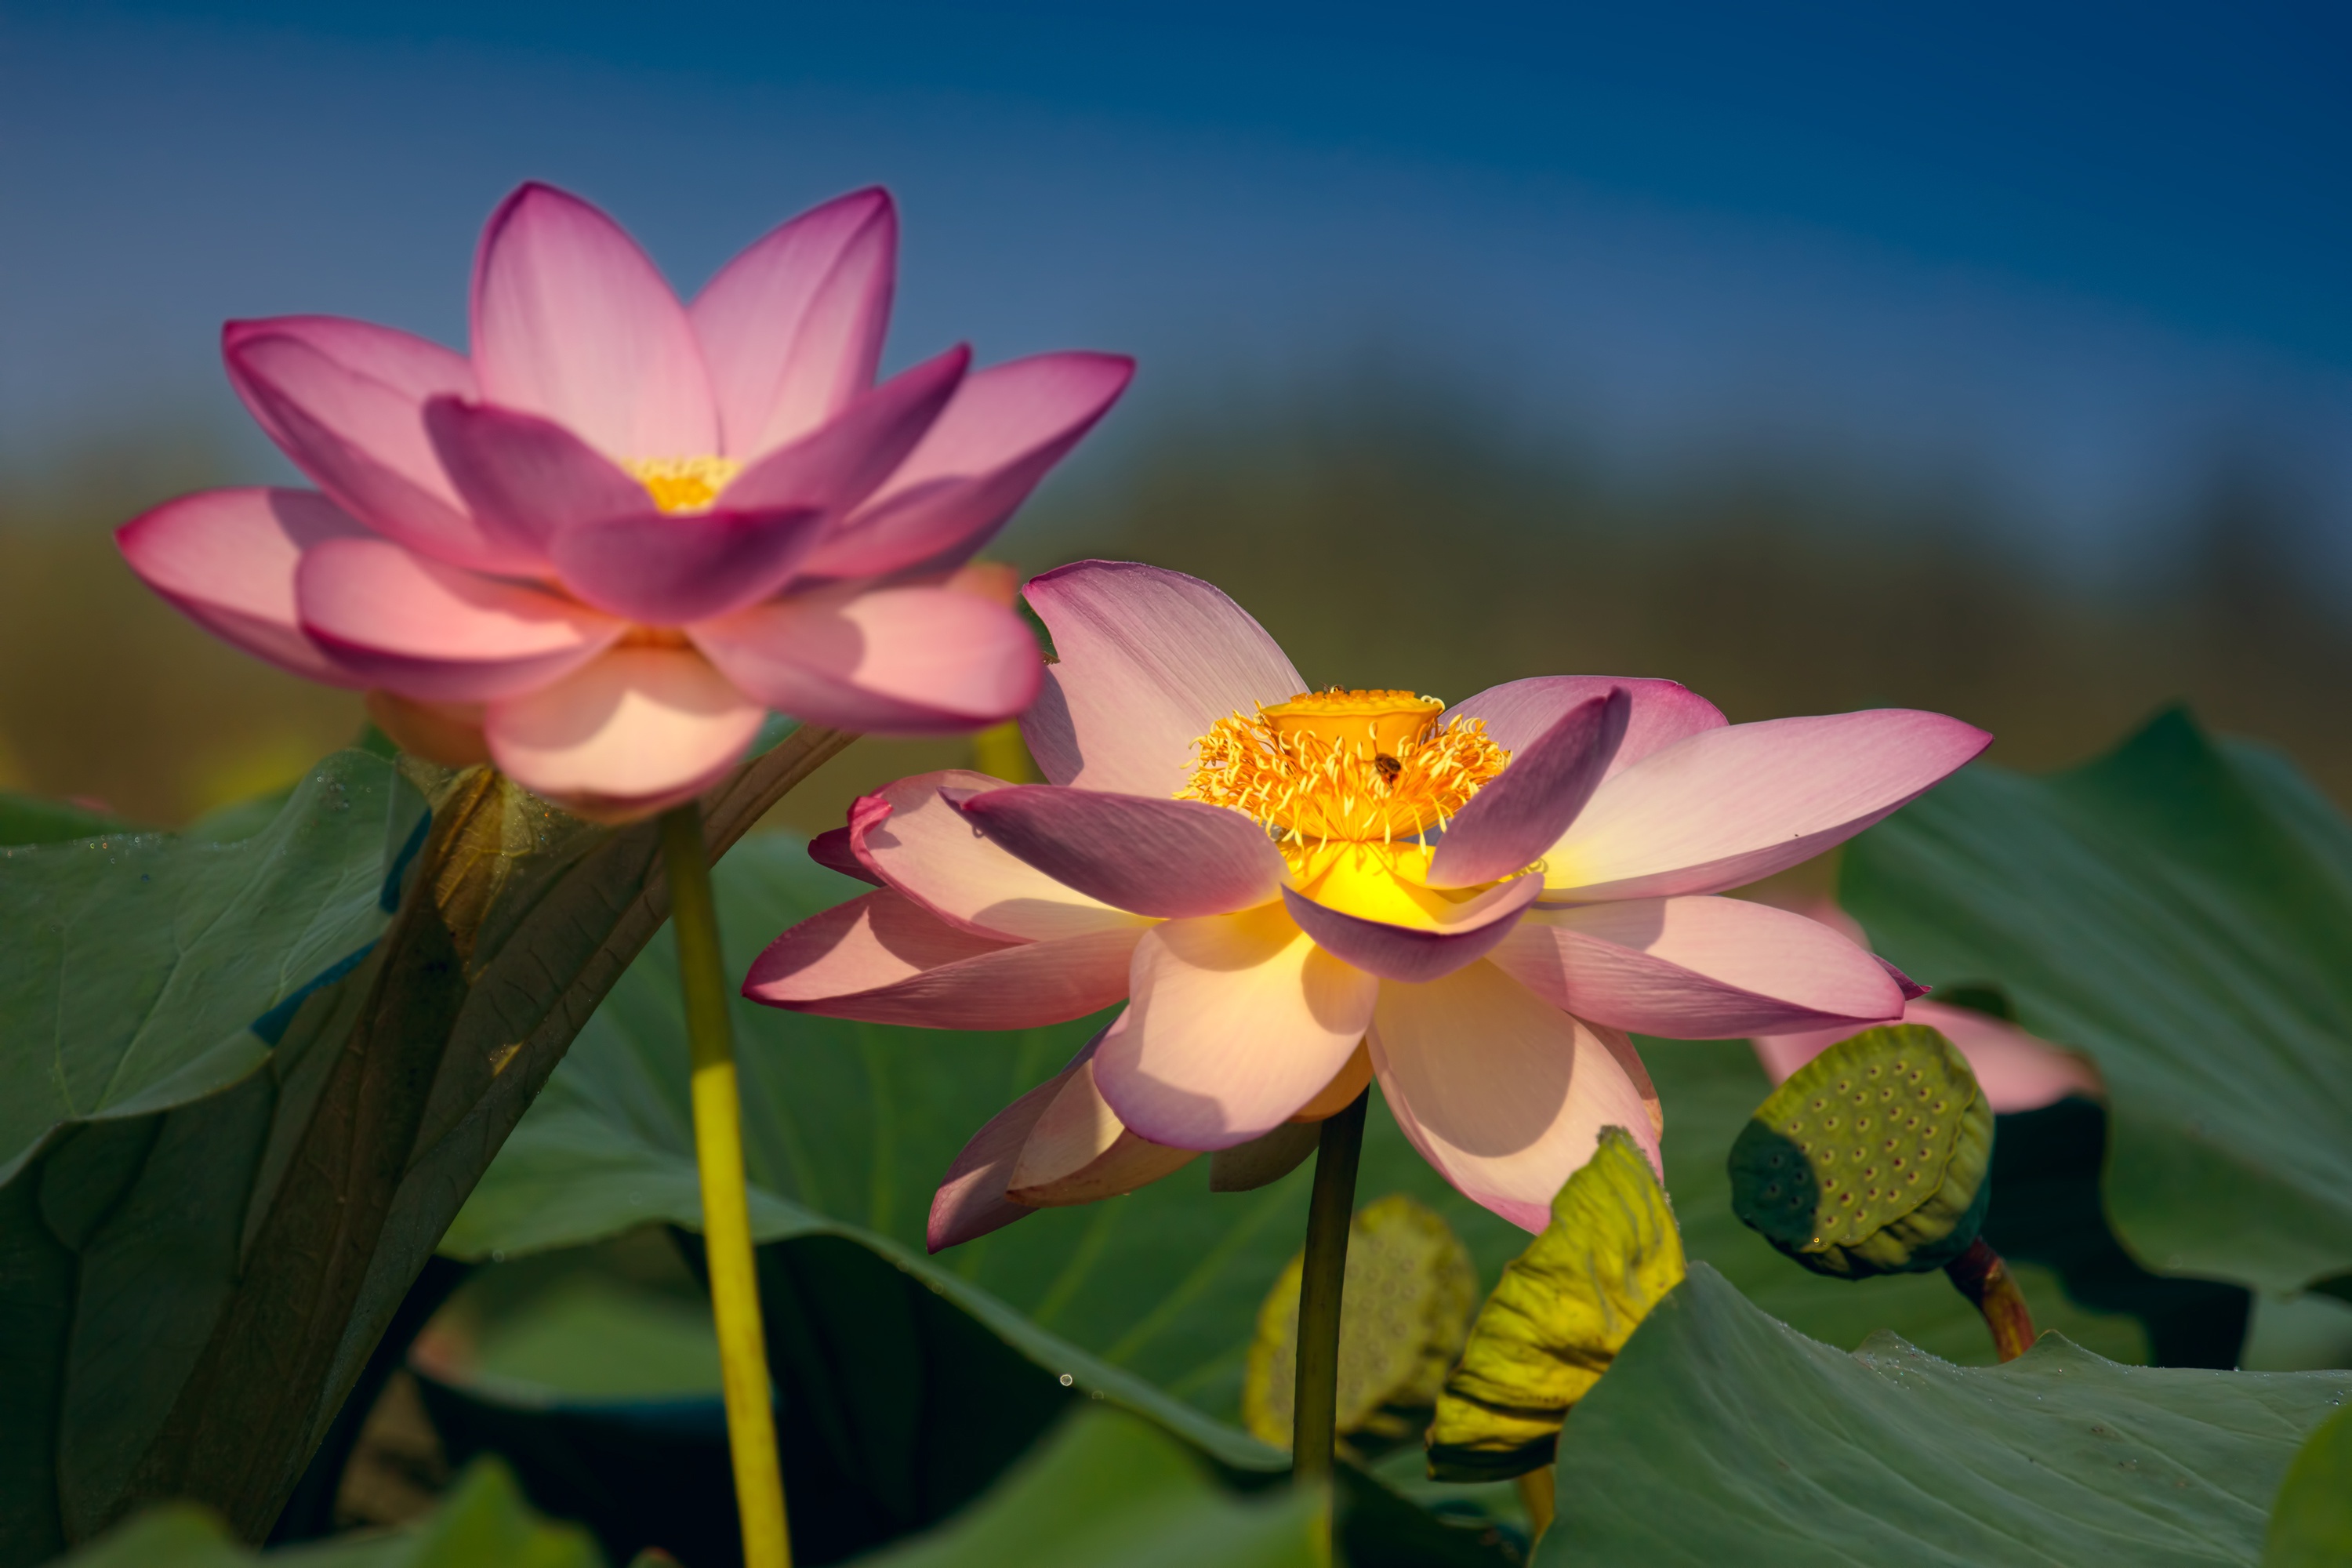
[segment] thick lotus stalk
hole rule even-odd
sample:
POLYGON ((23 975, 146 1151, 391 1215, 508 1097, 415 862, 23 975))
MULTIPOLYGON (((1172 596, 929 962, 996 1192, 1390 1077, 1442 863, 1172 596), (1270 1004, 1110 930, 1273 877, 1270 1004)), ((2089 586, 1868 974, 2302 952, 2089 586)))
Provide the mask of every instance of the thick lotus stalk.
POLYGON ((1994 1113, 1963 1055, 1936 1030, 1915 1024, 1874 1028, 1825 1050, 1790 1076, 1758 1110, 1733 1145, 1728 1161, 1735 1213, 1780 1251, 1812 1271, 1845 1279, 1947 1268, 1957 1287, 1982 1310, 2003 1361, 2023 1352, 2035 1337, 2024 1301, 1998 1256, 1978 1235, 1990 1195, 1989 1174, 1994 1135, 1994 1113))
MULTIPOLYGON (((1641 1146, 1623 1128, 1604 1129, 1593 1159, 1572 1175, 1553 1201, 1551 1223, 1511 1264, 1475 1319, 1459 1364, 1447 1380, 1427 1437, 1430 1474, 1439 1480, 1484 1481, 1531 1475, 1551 1464, 1568 1412, 1602 1376, 1645 1316, 1686 1277, 1687 1265, 1671 1205, 1641 1146)), ((1532 1502, 1548 1509, 1549 1488, 1536 1487, 1532 1502)))

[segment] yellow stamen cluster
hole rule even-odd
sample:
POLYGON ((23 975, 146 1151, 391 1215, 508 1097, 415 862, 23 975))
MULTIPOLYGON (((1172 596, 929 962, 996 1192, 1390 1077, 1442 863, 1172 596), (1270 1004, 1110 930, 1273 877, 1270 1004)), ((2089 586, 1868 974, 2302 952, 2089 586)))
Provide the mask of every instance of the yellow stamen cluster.
POLYGON ((708 507, 741 469, 743 464, 734 459, 713 456, 703 457, 625 459, 621 466, 644 486, 661 510, 667 512, 693 510, 708 507))
POLYGON ((1403 691, 1334 689, 1223 719, 1195 742, 1200 763, 1178 796, 1238 810, 1276 829, 1286 857, 1297 862, 1330 842, 1390 845, 1443 825, 1508 763, 1509 755, 1475 718, 1437 727, 1443 702, 1403 691))

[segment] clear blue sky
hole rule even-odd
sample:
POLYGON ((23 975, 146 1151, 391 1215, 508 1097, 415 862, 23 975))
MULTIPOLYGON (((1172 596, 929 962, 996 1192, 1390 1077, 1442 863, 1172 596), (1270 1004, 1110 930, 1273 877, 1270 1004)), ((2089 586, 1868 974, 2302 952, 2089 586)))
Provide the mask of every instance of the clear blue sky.
POLYGON ((2352 11, 2339 5, 89 5, 0 0, 0 457, 16 461, 121 410, 219 402, 209 333, 221 317, 319 309, 376 317, 457 342, 471 231, 505 187, 541 174, 607 203, 687 286, 769 223, 833 191, 878 178, 900 192, 909 237, 896 359, 969 337, 989 356, 1061 343, 1132 349, 1146 359, 1131 419, 1240 378, 1282 382, 1377 342, 1512 404, 1530 429, 1574 426, 1650 459, 1727 433, 1973 468, 2069 520, 2146 514, 2215 435, 2257 431, 2352 495, 2352 11))

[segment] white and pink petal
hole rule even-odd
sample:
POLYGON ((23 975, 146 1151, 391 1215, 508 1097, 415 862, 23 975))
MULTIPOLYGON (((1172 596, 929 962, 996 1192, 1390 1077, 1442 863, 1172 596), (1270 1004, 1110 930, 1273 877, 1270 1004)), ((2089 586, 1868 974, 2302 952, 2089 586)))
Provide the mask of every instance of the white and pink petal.
POLYGON ((1624 1065, 1634 1054, 1622 1035, 1563 1014, 1491 964, 1476 964, 1423 986, 1383 983, 1370 1041, 1373 1064, 1391 1110, 1417 1150, 1465 1196, 1529 1231, 1540 1231, 1549 1220, 1551 1200, 1569 1176, 1591 1158, 1605 1126, 1623 1127, 1657 1165, 1659 1128, 1654 1100, 1624 1065))
POLYGON ((1329 1084, 1355 1050, 1370 1019, 1380 982, 1322 952, 1276 904, 1240 913, 1171 921, 1151 928, 1135 950, 1130 1005, 1123 1026, 1105 1042, 1097 1060, 1097 1084, 1123 1123, 1150 1142, 1207 1152, 1255 1139, 1287 1120, 1329 1084))
POLYGON ((895 890, 868 893, 803 921, 778 936, 753 963, 742 990, 746 997, 784 1009, 877 1023, 958 1029, 1036 1028, 1084 1016, 1121 999, 1127 994, 1130 957, 1143 927, 1110 928, 1077 936, 1032 942, 992 939, 948 923, 895 890))
POLYGON ((1549 1003, 1589 1021, 1642 1033, 1681 1038, 1725 1038, 1842 1025, 1850 1030, 1901 1016, 1906 993, 1878 960, 1834 930, 1799 915, 1756 902, 1710 896, 1623 900, 1531 912, 1495 948, 1491 962, 1549 1003))
POLYGON ((1547 856, 1546 881, 1553 897, 1578 901, 1716 892, 1740 886, 1822 853, 1885 817, 1976 756, 1991 740, 1987 731, 1943 715, 1905 710, 1881 710, 1839 715, 1787 719, 1700 731, 1609 778, 1547 856))
POLYGON ((985 837, 1061 883, 1122 910, 1166 920, 1223 914, 1265 903, 1282 892, 1286 877, 1286 862, 1263 828, 1240 814, 1200 803, 1136 796, 1051 785, 1022 785, 961 797, 950 790, 946 797, 985 837))
POLYGON ((1193 742, 1221 720, 1304 693, 1306 684, 1272 637, 1223 592, 1198 578, 1139 563, 1088 561, 1043 574, 1028 583, 1024 595, 1053 637, 1058 662, 1049 668, 1036 703, 1023 718, 1023 733, 1041 770, 1051 783, 1161 798, 1184 787, 1198 762, 1193 742))
POLYGON ((968 770, 949 770, 901 779, 853 805, 849 822, 852 847, 865 866, 886 883, 945 921, 982 937, 1008 941, 1042 941, 1112 931, 1140 931, 1149 921, 1078 892, 1014 857, 980 834, 942 795, 1009 788, 1005 781, 968 770))
POLYGON ((1556 676, 1526 678, 1490 688, 1454 706, 1441 716, 1441 723, 1475 717, 1498 743, 1515 753, 1531 744, 1575 706, 1622 687, 1632 700, 1625 731, 1603 777, 1623 771, 1654 752, 1704 730, 1724 728, 1728 721, 1715 706, 1676 681, 1653 678, 1556 676))

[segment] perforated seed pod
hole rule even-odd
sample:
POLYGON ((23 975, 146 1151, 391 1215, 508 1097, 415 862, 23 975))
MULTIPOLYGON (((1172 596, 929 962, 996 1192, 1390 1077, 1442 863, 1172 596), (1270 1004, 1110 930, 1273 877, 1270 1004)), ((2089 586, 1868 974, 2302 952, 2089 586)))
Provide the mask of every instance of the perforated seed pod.
POLYGON ((1798 1070, 1759 1107, 1733 1145, 1728 1160, 1735 1213, 1782 1252, 1816 1272, 1848 1279, 1940 1268, 1974 1242, 1990 1194, 1987 1177, 1994 1133, 1993 1114, 1962 1055, 1933 1029, 1911 1024, 1871 1029, 1830 1048, 1798 1070))

